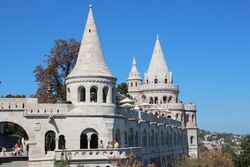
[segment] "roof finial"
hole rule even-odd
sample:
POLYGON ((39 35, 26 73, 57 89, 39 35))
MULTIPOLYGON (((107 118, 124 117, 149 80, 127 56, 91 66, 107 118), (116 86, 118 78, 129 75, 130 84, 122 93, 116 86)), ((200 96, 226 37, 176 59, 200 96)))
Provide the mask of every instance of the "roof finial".
POLYGON ((92 8, 92 4, 91 5, 90 3, 89 8, 92 8))
POLYGON ((156 38, 157 39, 159 39, 159 35, 157 33, 156 38))

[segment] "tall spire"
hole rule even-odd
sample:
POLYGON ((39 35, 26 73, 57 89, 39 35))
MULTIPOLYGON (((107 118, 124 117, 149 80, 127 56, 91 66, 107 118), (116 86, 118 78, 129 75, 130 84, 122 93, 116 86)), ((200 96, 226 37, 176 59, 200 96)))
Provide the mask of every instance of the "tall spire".
POLYGON ((137 70, 137 66, 136 62, 135 57, 133 59, 132 66, 128 79, 128 80, 133 79, 137 79, 141 80, 141 78, 138 68, 137 70))
POLYGON ((92 9, 92 5, 90 5, 89 8, 89 12, 81 44, 76 64, 72 71, 69 75, 68 78, 74 77, 89 76, 101 76, 110 77, 114 78, 105 61, 102 50, 97 31, 93 15, 92 9))
POLYGON ((159 39, 159 35, 156 36, 156 41, 152 56, 149 67, 147 73, 150 74, 158 74, 160 71, 160 73, 164 73, 169 72, 164 55, 161 47, 159 39))

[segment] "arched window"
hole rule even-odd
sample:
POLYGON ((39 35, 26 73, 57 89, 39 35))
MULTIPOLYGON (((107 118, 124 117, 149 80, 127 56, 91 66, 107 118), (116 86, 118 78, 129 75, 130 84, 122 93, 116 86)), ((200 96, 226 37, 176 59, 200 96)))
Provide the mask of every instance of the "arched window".
POLYGON ((147 146, 147 134, 146 129, 143 130, 142 141, 142 146, 146 148, 147 146))
POLYGON ((164 134, 162 129, 161 132, 161 146, 164 146, 164 134))
POLYGON ((147 85, 149 83, 147 78, 146 83, 147 85))
POLYGON ((137 87, 137 82, 135 82, 135 86, 137 87))
POLYGON ((131 82, 131 87, 133 87, 133 82, 131 82))
POLYGON ((116 129, 115 134, 115 139, 120 145, 121 143, 121 139, 120 130, 118 129, 116 129))
POLYGON ((167 81, 169 80, 165 79, 165 83, 167 83, 167 81))
POLYGON ((195 117, 193 113, 192 118, 192 122, 194 122, 195 117))
POLYGON ((133 147, 134 145, 134 132, 132 128, 130 128, 129 131, 129 147, 133 147))
POLYGON ((127 146, 128 143, 127 136, 127 132, 125 130, 124 135, 125 149, 128 145, 127 146))
POLYGON ((79 95, 79 101, 81 102, 85 102, 86 100, 86 91, 84 87, 82 86, 81 85, 78 89, 79 95))
POLYGON ((190 139, 190 144, 193 144, 194 142, 194 136, 191 136, 190 139))
POLYGON ((155 143, 154 138, 154 130, 152 130, 151 133, 151 146, 154 147, 154 141, 155 143))
POLYGON ((138 133, 137 131, 135 134, 135 146, 138 147, 139 146, 138 133))
POLYGON ((176 120, 178 120, 179 114, 177 112, 176 116, 176 120))
POLYGON ((171 119, 171 115, 168 115, 167 118, 170 119, 171 119))
POLYGON ((58 146, 59 149, 65 149, 65 144, 66 144, 64 135, 60 135, 59 137, 58 146))
POLYGON ((107 101, 108 87, 106 85, 103 89, 103 103, 106 103, 107 101))
POLYGON ((144 95, 141 96, 143 102, 147 101, 146 100, 146 96, 144 95))
POLYGON ((82 133, 80 137, 80 149, 87 149, 88 148, 88 144, 87 135, 84 133, 82 133))
POLYGON ((55 138, 56 136, 54 131, 48 131, 47 133, 46 131, 45 138, 45 151, 47 154, 47 151, 54 151, 55 149, 56 143, 54 142, 56 142, 55 138))
POLYGON ((114 105, 115 101, 115 88, 112 88, 112 102, 114 105))
POLYGON ((149 104, 153 104, 153 97, 150 97, 150 99, 149 104))
POLYGON ((158 104, 158 97, 155 97, 154 99, 154 103, 157 104, 158 104))
POLYGON ((186 117, 186 121, 189 122, 189 114, 187 114, 186 117))
POLYGON ((169 96, 168 101, 168 102, 172 102, 172 96, 169 96))
POLYGON ((91 86, 90 93, 90 102, 97 102, 97 87, 93 86, 92 88, 91 86))
POLYGON ((156 84, 158 83, 158 79, 156 77, 154 80, 155 85, 156 84))
POLYGON ((95 133, 91 135, 90 143, 90 147, 91 149, 98 148, 98 138, 97 133, 96 135, 95 133))
POLYGON ((163 96, 163 103, 165 104, 167 101, 167 96, 163 96))

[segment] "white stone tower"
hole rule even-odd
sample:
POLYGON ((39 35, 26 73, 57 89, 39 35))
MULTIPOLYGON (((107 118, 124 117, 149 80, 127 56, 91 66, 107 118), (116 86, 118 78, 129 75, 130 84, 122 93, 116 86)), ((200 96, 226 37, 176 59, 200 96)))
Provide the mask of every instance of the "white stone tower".
POLYGON ((136 99, 139 99, 140 92, 138 91, 140 91, 140 87, 142 82, 142 79, 139 72, 137 68, 137 66, 135 58, 133 58, 132 67, 127 80, 128 89, 128 93, 131 94, 129 95, 136 99))
POLYGON ((71 73, 67 76, 66 80, 67 92, 67 101, 71 102, 72 104, 80 106, 83 105, 92 105, 90 104, 109 106, 114 106, 114 89, 116 82, 116 78, 112 74, 106 64, 103 54, 97 31, 92 11, 92 7, 90 4, 90 7, 86 25, 85 28, 76 64, 71 73))

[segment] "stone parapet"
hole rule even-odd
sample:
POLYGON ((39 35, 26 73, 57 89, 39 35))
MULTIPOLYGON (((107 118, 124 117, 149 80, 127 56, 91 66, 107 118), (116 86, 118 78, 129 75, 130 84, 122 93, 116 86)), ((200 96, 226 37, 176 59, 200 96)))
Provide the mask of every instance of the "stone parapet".
POLYGON ((189 104, 185 104, 184 107, 186 111, 196 111, 196 105, 192 103, 187 103, 189 104))
POLYGON ((31 105, 36 104, 38 103, 38 102, 37 98, 0 98, 0 110, 23 110, 28 106, 26 105, 33 104, 31 105))
POLYGON ((146 85, 141 85, 140 90, 142 91, 151 90, 149 91, 156 90, 168 90, 175 91, 179 91, 179 87, 177 85, 169 84, 144 84, 146 85))

